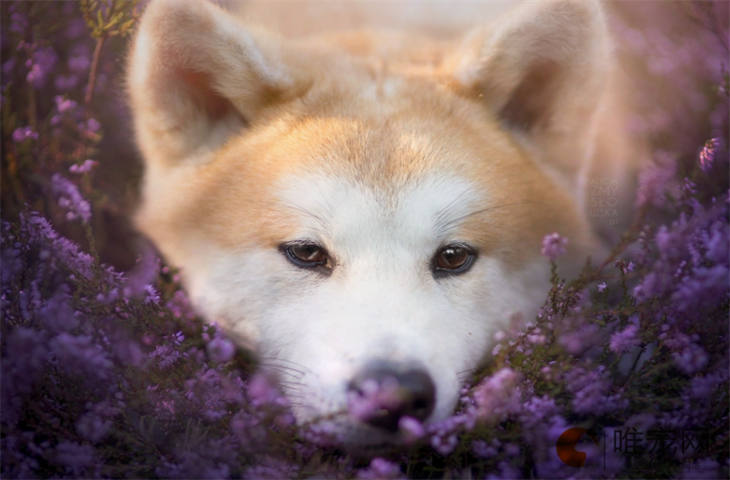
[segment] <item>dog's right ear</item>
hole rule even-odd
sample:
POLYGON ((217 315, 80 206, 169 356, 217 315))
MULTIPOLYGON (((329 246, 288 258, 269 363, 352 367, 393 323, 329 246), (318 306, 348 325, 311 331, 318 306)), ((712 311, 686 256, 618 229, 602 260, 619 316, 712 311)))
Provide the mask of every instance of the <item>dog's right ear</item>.
POLYGON ((255 35, 224 10, 206 1, 194 0, 153 0, 144 13, 130 57, 127 79, 137 139, 149 166, 162 167, 187 162, 201 162, 230 138, 255 120, 261 109, 292 98, 306 89, 307 82, 286 60, 287 55, 280 42, 260 32, 255 35))

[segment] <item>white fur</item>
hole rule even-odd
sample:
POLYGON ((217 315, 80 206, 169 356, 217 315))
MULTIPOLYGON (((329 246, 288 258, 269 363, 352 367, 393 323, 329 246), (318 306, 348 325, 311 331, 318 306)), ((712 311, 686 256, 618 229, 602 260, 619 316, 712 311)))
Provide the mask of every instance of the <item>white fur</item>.
POLYGON ((198 304, 204 306, 208 317, 220 320, 234 335, 256 341, 264 365, 292 367, 283 371, 282 381, 301 422, 346 409, 346 385, 359 370, 375 359, 420 365, 430 373, 437 387, 437 403, 432 419, 446 417, 455 407, 461 380, 487 352, 496 329, 502 328, 513 312, 521 311, 527 316, 535 313, 527 298, 540 298, 535 289, 544 289, 547 279, 546 261, 519 272, 512 271, 487 252, 482 252, 471 270, 463 275, 434 280, 428 264, 439 246, 464 239, 454 235, 459 225, 458 221, 445 230, 438 227, 488 204, 488 195, 465 179, 436 174, 407 184, 394 198, 378 192, 373 188, 322 175, 285 177, 281 186, 281 206, 297 214, 298 232, 290 240, 307 239, 323 243, 337 261, 331 276, 325 276, 293 266, 275 249, 255 249, 243 252, 212 251, 208 245, 189 286, 198 304))

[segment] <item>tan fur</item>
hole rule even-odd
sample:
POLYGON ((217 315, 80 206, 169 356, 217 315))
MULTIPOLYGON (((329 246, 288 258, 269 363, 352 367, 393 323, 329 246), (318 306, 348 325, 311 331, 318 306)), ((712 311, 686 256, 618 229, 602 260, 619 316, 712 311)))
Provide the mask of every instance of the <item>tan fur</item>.
POLYGON ((529 319, 536 311, 548 285, 549 263, 540 254, 541 238, 555 230, 569 239, 568 254, 561 258, 561 273, 569 277, 580 269, 589 254, 597 260, 605 254, 599 236, 614 236, 630 217, 617 211, 605 216, 602 205, 616 195, 630 199, 622 190, 638 149, 623 133, 622 79, 614 70, 602 7, 593 0, 531 0, 496 17, 493 3, 450 6, 449 2, 245 2, 238 16, 199 0, 153 0, 145 12, 130 56, 128 82, 137 140, 147 165, 137 223, 173 265, 179 266, 194 302, 209 320, 217 322, 243 345, 303 367, 303 377, 296 379, 307 399, 294 414, 303 422, 344 409, 348 380, 373 359, 416 363, 427 369, 437 385, 434 419, 449 414, 458 397, 457 373, 472 370, 490 349, 495 333, 514 315, 529 319), (444 245, 467 242, 478 254, 470 269, 443 277, 433 263, 444 245), (294 241, 317 242, 330 253, 331 272, 302 268, 281 245, 294 241))
MULTIPOLYGON (((154 2, 142 25, 143 34, 154 39, 137 48, 152 49, 146 55, 161 60, 146 77, 139 72, 143 68, 133 61, 130 70, 130 88, 140 144, 149 163, 145 205, 140 216, 140 225, 168 251, 187 228, 227 247, 255 243, 274 244, 286 236, 286 215, 277 212, 269 189, 283 172, 323 169, 366 182, 378 189, 397 188, 400 181, 424 171, 454 172, 479 181, 506 207, 484 214, 485 223, 477 216, 463 227, 488 248, 504 248, 514 255, 536 247, 542 235, 556 229, 583 248, 593 242, 582 212, 565 189, 572 189, 592 137, 569 120, 584 122, 590 115, 579 115, 579 110, 595 108, 595 102, 585 96, 602 94, 603 69, 593 81, 580 72, 575 74, 585 88, 559 97, 560 122, 551 121, 549 128, 538 127, 528 143, 502 129, 494 116, 504 105, 498 104, 524 81, 533 81, 538 91, 540 79, 522 78, 520 49, 512 45, 520 58, 489 57, 488 51, 509 51, 490 44, 493 30, 476 30, 460 45, 437 39, 408 48, 402 33, 353 32, 326 35, 293 44, 258 33, 249 37, 253 53, 241 52, 241 59, 221 56, 228 38, 216 39, 211 12, 222 17, 226 15, 210 5, 189 5, 185 2, 154 2), (217 147, 189 124, 197 122, 198 111, 182 101, 170 80, 175 70, 189 67, 204 77, 215 72, 222 77, 205 94, 226 97, 217 103, 231 103, 214 113, 232 125, 217 147), (182 189, 171 202, 150 198, 166 180, 164 169, 179 167, 174 182, 182 189), (249 68, 247 55, 271 61, 270 70, 262 73, 249 68), (534 162, 548 164, 545 170, 534 169, 534 162), (204 147, 187 147, 191 139, 204 147)), ((605 70, 604 45, 595 45, 585 55, 605 70)), ((580 23, 568 45, 580 43, 594 25, 580 23)), ((562 83, 571 71, 549 80, 562 83)), ((511 32, 495 41, 512 41, 511 32)), ((563 56, 576 53, 557 47, 563 56)), ((543 48, 539 43, 524 48, 543 48)))

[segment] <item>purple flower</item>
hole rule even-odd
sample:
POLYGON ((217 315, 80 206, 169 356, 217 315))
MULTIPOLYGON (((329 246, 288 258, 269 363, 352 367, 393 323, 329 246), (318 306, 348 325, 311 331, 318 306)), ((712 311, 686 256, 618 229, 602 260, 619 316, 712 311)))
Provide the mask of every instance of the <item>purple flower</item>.
POLYGON ((675 181, 676 165, 675 159, 665 152, 658 152, 657 157, 657 164, 646 166, 639 174, 639 182, 637 193, 636 202, 637 206, 650 205, 661 207, 664 205, 667 194, 675 195, 678 191, 678 186, 675 181))
POLYGON ((56 54, 51 47, 44 47, 36 50, 31 56, 27 63, 29 71, 25 79, 36 88, 40 88, 44 86, 46 78, 53 68, 57 60, 56 54))
POLYGON ((75 164, 70 166, 69 171, 72 173, 81 174, 90 172, 92 169, 98 165, 98 162, 90 159, 86 159, 82 164, 75 164))
POLYGON ((575 413, 598 415, 608 412, 620 410, 627 405, 627 401, 618 394, 610 394, 611 383, 606 374, 606 370, 603 365, 599 365, 596 369, 590 371, 582 367, 578 367, 569 372, 566 372, 566 385, 573 394, 572 408, 575 413))
POLYGON ((379 381, 372 379, 368 379, 359 384, 359 391, 348 391, 348 408, 351 415, 361 421, 366 421, 382 409, 389 409, 399 404, 401 400, 400 386, 397 380, 393 377, 387 377, 379 381))
POLYGON ((38 139, 38 135, 29 125, 24 127, 20 127, 15 129, 12 135, 13 141, 19 143, 24 141, 29 138, 34 140, 38 139))
POLYGON ((91 208, 89 203, 82 197, 75 184, 59 174, 52 175, 52 189, 54 193, 58 198, 58 205, 67 210, 66 217, 69 221, 77 218, 81 219, 83 223, 88 223, 91 217, 91 208))
POLYGON ((56 105, 57 111, 61 114, 71 111, 76 108, 77 105, 75 101, 65 98, 60 95, 54 97, 56 105))
POLYGON ((84 252, 74 243, 66 238, 61 236, 54 230, 46 219, 36 212, 31 212, 28 216, 21 214, 20 218, 22 227, 27 231, 29 241, 45 247, 57 258, 69 268, 81 274, 87 278, 91 277, 93 258, 88 254, 84 252))
POLYGON ((432 436, 431 440, 431 444, 434 449, 439 453, 444 456, 450 454, 458 444, 458 437, 454 434, 437 434, 432 436))
POLYGON ((729 285, 728 280, 730 273, 726 265, 715 265, 711 267, 699 267, 694 269, 691 273, 683 279, 672 296, 672 300, 678 311, 686 313, 700 309, 705 305, 712 305, 716 301, 720 299, 727 298, 729 285))
POLYGON ((571 354, 576 355, 586 350, 595 344, 598 338, 600 332, 597 326, 591 323, 581 325, 575 330, 570 331, 563 334, 558 338, 558 342, 565 350, 571 354))
POLYGON ((419 439, 425 435, 426 431, 422 423, 413 417, 405 416, 399 420, 398 426, 401 434, 407 443, 411 443, 419 439))
POLYGON ((235 348, 232 342, 224 338, 218 336, 207 343, 207 351, 210 358, 214 363, 223 363, 232 359, 235 352, 235 348))
POLYGON ((102 379, 108 378, 110 374, 110 370, 113 365, 108 356, 107 352, 88 335, 74 335, 64 332, 53 338, 49 343, 50 349, 58 361, 60 366, 71 374, 81 375, 95 377, 102 379))
POLYGON ((67 91, 72 89, 77 85, 79 80, 78 76, 72 74, 68 75, 60 74, 54 78, 54 84, 57 90, 62 91, 67 91))
POLYGON ((497 450, 493 447, 489 445, 486 441, 480 440, 475 440, 472 444, 472 451, 478 456, 482 458, 489 458, 494 456, 497 454, 497 450))
POLYGON ((559 234, 555 232, 545 236, 542 241, 542 247, 541 251, 542 255, 548 258, 552 261, 556 261, 557 257, 565 253, 568 239, 559 235, 559 234))
POLYGON ((698 345, 691 343, 680 350, 673 353, 673 357, 678 368, 688 375, 693 374, 704 368, 708 361, 708 355, 704 349, 698 345))
POLYGON ((598 292, 602 292, 606 290, 607 286, 606 282, 604 281, 601 282, 597 284, 597 288, 598 292))
POLYGON ((98 132, 100 130, 101 126, 99 122, 95 119, 93 118, 89 118, 86 122, 84 129, 87 134, 94 134, 98 132))
POLYGON ((368 469, 362 470, 358 473, 358 478, 365 479, 375 479, 382 480, 402 478, 402 474, 398 465, 394 463, 379 457, 377 457, 372 459, 368 469))
POLYGON ((720 145, 720 141, 719 138, 712 138, 707 140, 699 154, 699 165, 703 171, 707 172, 711 169, 715 159, 716 153, 720 145))
POLYGON ((479 418, 491 422, 500 421, 507 415, 518 411, 520 403, 520 390, 518 386, 520 375, 510 368, 503 368, 481 382, 475 387, 474 398, 477 408, 479 418))
POLYGON ((11 13, 10 18, 10 31, 21 34, 24 33, 28 26, 28 22, 27 17, 23 14, 16 11, 11 13))
POLYGON ((624 353, 639 345, 640 341, 637 335, 639 329, 637 323, 632 323, 620 332, 615 333, 611 336, 609 348, 615 353, 624 353))
POLYGON ((279 391, 269 379, 269 378, 260 373, 255 375, 248 381, 247 390, 247 394, 253 405, 257 406, 266 405, 282 405, 286 403, 279 391))

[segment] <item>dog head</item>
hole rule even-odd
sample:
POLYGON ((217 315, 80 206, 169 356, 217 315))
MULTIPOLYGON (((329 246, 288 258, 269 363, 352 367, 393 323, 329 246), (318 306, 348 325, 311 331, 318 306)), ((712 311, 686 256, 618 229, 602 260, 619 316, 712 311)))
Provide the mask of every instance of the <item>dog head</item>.
POLYGON ((353 442, 377 430, 386 438, 404 415, 429 420, 446 417, 456 405, 461 380, 484 358, 494 335, 514 314, 533 315, 547 288, 549 265, 539 251, 542 236, 556 230, 571 240, 565 266, 576 269, 597 244, 580 208, 580 176, 591 153, 594 115, 601 98, 608 59, 602 12, 596 3, 574 0, 532 3, 456 41, 363 32, 290 41, 239 23, 237 19, 210 3, 176 0, 156 0, 146 10, 131 53, 128 83, 138 143, 147 162, 138 226, 152 238, 171 263, 181 267, 187 288, 202 313, 259 354, 263 365, 275 370, 300 422, 327 417, 353 442), (346 413, 349 398, 381 385, 394 385, 399 393, 382 415, 358 420, 346 413))

